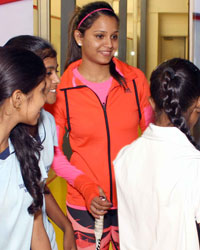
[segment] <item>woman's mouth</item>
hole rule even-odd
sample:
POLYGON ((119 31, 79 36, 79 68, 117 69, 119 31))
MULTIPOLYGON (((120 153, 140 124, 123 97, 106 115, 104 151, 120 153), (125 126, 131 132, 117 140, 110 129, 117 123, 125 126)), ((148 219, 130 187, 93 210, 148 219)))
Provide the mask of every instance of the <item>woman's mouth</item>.
POLYGON ((49 92, 54 93, 56 92, 56 89, 50 89, 49 92))
POLYGON ((102 51, 101 53, 106 56, 110 56, 112 52, 110 51, 102 51))

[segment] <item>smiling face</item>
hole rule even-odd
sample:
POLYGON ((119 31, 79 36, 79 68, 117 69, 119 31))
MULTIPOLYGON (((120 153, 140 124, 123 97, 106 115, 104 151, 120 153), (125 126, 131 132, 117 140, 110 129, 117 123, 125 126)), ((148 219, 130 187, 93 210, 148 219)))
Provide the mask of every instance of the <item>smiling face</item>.
POLYGON ((46 87, 45 81, 42 81, 39 85, 26 95, 23 94, 24 96, 22 104, 20 105, 19 114, 19 122, 24 123, 30 125, 36 125, 40 116, 40 112, 44 104, 45 104, 46 98, 45 92, 46 90, 45 85, 46 87))
POLYGON ((50 57, 48 57, 43 60, 46 70, 46 79, 45 77, 46 85, 46 103, 51 104, 53 104, 56 100, 56 96, 57 92, 56 91, 58 83, 59 85, 60 80, 57 74, 58 70, 57 72, 58 65, 57 63, 57 59, 56 57, 52 58, 50 57))
POLYGON ((80 44, 82 48, 82 58, 83 60, 98 64, 109 64, 109 63, 114 55, 114 54, 118 48, 118 23, 116 19, 116 18, 104 15, 102 15, 96 20, 90 28, 86 30, 83 36, 81 35, 79 31, 75 31, 75 38, 78 44, 80 44))

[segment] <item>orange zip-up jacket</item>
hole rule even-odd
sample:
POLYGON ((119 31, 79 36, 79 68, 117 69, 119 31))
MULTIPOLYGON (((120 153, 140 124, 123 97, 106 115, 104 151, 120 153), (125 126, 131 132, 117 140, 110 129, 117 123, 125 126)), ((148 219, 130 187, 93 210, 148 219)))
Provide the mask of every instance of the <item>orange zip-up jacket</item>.
MULTIPOLYGON (((52 111, 59 131, 58 135, 59 145, 62 149, 63 141, 63 137, 65 133, 65 127, 69 132, 69 139, 72 152, 70 163, 85 174, 92 181, 103 189, 107 197, 112 203, 115 209, 117 205, 117 201, 114 172, 112 163, 120 149, 124 146, 130 143, 138 137, 138 126, 143 132, 152 118, 152 110, 148 102, 149 94, 149 85, 143 73, 138 69, 124 63, 113 57, 113 60, 119 73, 125 77, 128 86, 128 90, 124 90, 114 78, 107 97, 106 103, 103 105, 95 93, 76 78, 73 73, 73 69, 79 66, 82 60, 76 61, 69 66, 62 76, 57 96, 57 100, 53 107, 52 111), (141 113, 141 120, 139 117, 138 106, 134 88, 133 81, 134 79, 137 87, 138 97, 141 113)), ((79 185, 74 180, 75 186, 68 185, 67 203, 70 205, 86 207, 84 198, 77 189, 73 188, 79 185)))

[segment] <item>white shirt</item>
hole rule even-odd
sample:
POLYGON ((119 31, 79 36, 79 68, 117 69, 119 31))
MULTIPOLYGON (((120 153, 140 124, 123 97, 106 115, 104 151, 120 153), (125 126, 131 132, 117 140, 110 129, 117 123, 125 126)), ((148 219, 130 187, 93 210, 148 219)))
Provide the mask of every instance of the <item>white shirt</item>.
MULTIPOLYGON (((52 163, 54 155, 54 146, 57 146, 58 144, 57 138, 55 121, 52 115, 48 112, 43 109, 42 109, 38 127, 39 136, 42 143, 43 149, 40 153, 41 154, 40 158, 43 163, 46 170, 47 175, 52 163)), ((48 219, 46 212, 46 208, 45 199, 43 199, 43 208, 42 206, 43 220, 44 226, 50 241, 52 250, 58 250, 57 246, 54 229, 51 223, 48 219)))
POLYGON ((199 250, 199 245, 195 221, 200 222, 200 154, 181 131, 174 127, 159 127, 151 124, 139 139, 122 149, 114 162, 116 179, 118 202, 120 249, 126 250, 199 250))
POLYGON ((51 114, 43 109, 42 109, 39 121, 38 127, 38 131, 41 142, 44 149, 44 150, 41 151, 41 158, 45 166, 46 171, 48 172, 51 166, 53 160, 54 154, 54 146, 58 146, 57 134, 56 130, 56 126, 54 118, 51 114))
MULTIPOLYGON (((32 204, 33 200, 31 196, 25 187, 22 177, 19 163, 15 154, 13 146, 9 139, 9 149, 10 155, 4 160, 0 160, 0 250, 30 250, 33 224, 34 217, 28 213, 28 207, 32 204)), ((47 178, 46 172, 42 163, 40 163, 40 168, 43 179, 47 178)))

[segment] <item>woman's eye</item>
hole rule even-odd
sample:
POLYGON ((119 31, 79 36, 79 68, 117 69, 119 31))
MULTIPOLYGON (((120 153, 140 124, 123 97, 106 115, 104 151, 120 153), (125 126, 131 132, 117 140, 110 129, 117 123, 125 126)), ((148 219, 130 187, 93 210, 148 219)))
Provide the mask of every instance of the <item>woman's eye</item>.
POLYGON ((52 72, 50 71, 49 70, 46 74, 48 75, 46 76, 51 76, 52 72))
POLYGON ((118 39, 118 35, 114 35, 111 37, 113 40, 117 40, 118 39))
POLYGON ((101 34, 97 34, 96 37, 96 38, 101 39, 105 36, 101 34))

